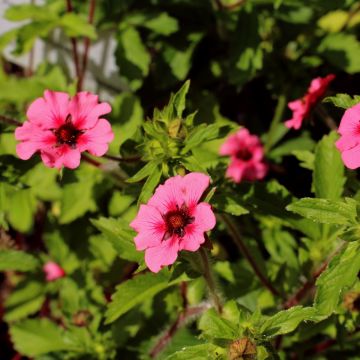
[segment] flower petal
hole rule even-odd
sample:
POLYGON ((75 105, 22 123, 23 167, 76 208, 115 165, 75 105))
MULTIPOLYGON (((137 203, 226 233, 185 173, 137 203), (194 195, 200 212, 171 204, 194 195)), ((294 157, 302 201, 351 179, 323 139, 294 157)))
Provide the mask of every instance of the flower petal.
POLYGON ((175 176, 167 179, 163 185, 159 185, 156 190, 154 194, 147 203, 154 207, 163 215, 170 211, 175 210, 183 204, 184 200, 180 189, 182 182, 182 176, 175 176))
POLYGON ((346 167, 348 167, 350 169, 355 169, 360 167, 360 144, 348 150, 343 151, 341 155, 342 157, 342 159, 346 167))
POLYGON ((29 107, 26 114, 29 121, 33 124, 35 124, 45 129, 50 129, 59 127, 63 124, 69 112, 69 94, 62 92, 57 92, 46 90, 44 93, 44 97, 36 99, 29 107))
POLYGON ((80 151, 89 151, 93 155, 98 156, 102 156, 107 152, 108 148, 108 144, 114 139, 114 135, 110 124, 107 120, 103 119, 99 119, 99 120, 93 128, 88 130, 78 138, 77 144, 80 151))
POLYGON ((137 250, 143 250, 147 248, 155 246, 160 245, 165 233, 166 229, 165 223, 161 215, 157 209, 151 206, 147 205, 141 205, 138 213, 136 217, 130 224, 131 227, 139 233, 134 239, 136 246, 137 250))
POLYGON ((210 204, 202 202, 197 205, 192 214, 192 215, 195 219, 193 224, 192 225, 196 228, 196 232, 197 231, 203 232, 208 231, 214 228, 216 224, 216 219, 213 211, 210 205, 210 204))
POLYGON ((221 146, 219 151, 220 155, 235 155, 239 150, 239 143, 238 138, 235 133, 234 135, 230 135, 221 146))
POLYGON ((98 96, 94 94, 87 92, 78 92, 71 100, 69 106, 69 111, 72 116, 72 121, 75 127, 79 129, 90 129, 94 127, 98 121, 99 117, 110 112, 111 112, 111 107, 107 102, 98 103, 98 96))
POLYGON ((193 172, 186 175, 182 178, 180 190, 184 198, 185 202, 190 208, 196 205, 200 199, 204 192, 210 184, 210 177, 201 173, 193 172))
POLYGON ((193 251, 191 252, 197 251, 200 247, 205 241, 205 237, 203 232, 199 231, 195 228, 193 228, 192 231, 190 230, 187 231, 184 236, 181 240, 180 245, 180 249, 178 250, 182 250, 193 251))
POLYGON ((338 132, 342 135, 360 136, 360 103, 346 110, 341 120, 338 132))
POLYGON ((80 164, 81 155, 79 149, 72 149, 66 145, 62 145, 62 146, 45 149, 41 149, 41 157, 45 165, 52 168, 53 167, 60 169, 64 166, 71 169, 77 168, 80 164))
POLYGON ((156 273, 160 271, 162 267, 173 264, 176 260, 178 255, 179 247, 179 242, 177 236, 174 236, 169 239, 164 241, 158 246, 153 247, 149 248, 145 251, 145 261, 148 267, 151 271, 156 273))

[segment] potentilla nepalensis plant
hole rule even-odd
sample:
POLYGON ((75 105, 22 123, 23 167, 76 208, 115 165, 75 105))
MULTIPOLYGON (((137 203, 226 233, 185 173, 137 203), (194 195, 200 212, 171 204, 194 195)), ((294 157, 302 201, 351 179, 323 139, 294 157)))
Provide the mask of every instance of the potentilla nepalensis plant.
POLYGON ((325 94, 331 82, 334 80, 335 76, 331 74, 323 78, 322 77, 318 77, 312 80, 308 89, 306 93, 303 98, 292 101, 288 103, 288 107, 292 110, 293 114, 292 119, 285 121, 285 126, 290 129, 298 130, 302 125, 303 121, 308 117, 311 111, 314 107, 321 99, 325 94))
POLYGON ((136 245, 137 250, 145 250, 145 261, 150 270, 157 273, 164 266, 173 264, 176 260, 179 251, 184 250, 193 252, 198 250, 205 241, 205 233, 214 228, 216 221, 215 216, 209 204, 204 202, 199 202, 204 192, 208 187, 210 182, 210 178, 203 174, 194 172, 183 176, 177 176, 169 178, 164 184, 159 186, 146 205, 141 205, 138 213, 135 219, 130 224, 138 233, 134 240, 136 245))
POLYGON ((0 52, 10 41, 14 44, 1 54, 0 84, 0 359, 138 360, 341 359, 357 360, 360 353, 360 215, 360 179, 355 170, 360 164, 360 95, 346 94, 356 89, 359 71, 359 5, 357 1, 255 1, 233 0, 190 1, 126 1, 22 0, 5 2, 5 20, 20 22, 6 34, 0 29, 0 52), (39 38, 45 46, 46 60, 38 50, 39 38), (307 119, 312 124, 303 131, 287 131, 301 128, 307 119), (326 92, 345 92, 323 99, 326 92), (309 89, 299 89, 305 78, 309 89))
POLYGON ((15 131, 15 137, 20 142, 16 148, 18 156, 24 160, 29 159, 34 153, 39 152, 45 166, 59 168, 66 167, 72 169, 77 168, 80 164, 81 152, 88 151, 91 155, 102 156, 107 152, 109 143, 113 140, 114 136, 109 122, 101 117, 112 110, 108 103, 98 103, 98 96, 87 92, 80 92, 70 99, 67 93, 45 90, 43 98, 36 99, 29 107, 27 111, 27 121, 15 131))
POLYGON ((267 173, 268 167, 264 160, 264 150, 260 140, 256 135, 251 135, 247 129, 243 128, 238 130, 235 134, 230 135, 222 145, 220 149, 220 154, 230 156, 230 163, 226 172, 226 176, 232 179, 234 182, 239 183, 242 181, 254 181, 263 179, 267 173))

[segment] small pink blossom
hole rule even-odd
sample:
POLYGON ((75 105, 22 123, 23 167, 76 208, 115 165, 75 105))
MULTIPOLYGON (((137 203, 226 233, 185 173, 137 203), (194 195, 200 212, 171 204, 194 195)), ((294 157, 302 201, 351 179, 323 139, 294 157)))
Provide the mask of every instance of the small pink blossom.
POLYGON ((47 281, 49 282, 54 281, 65 276, 66 274, 64 270, 56 263, 52 261, 49 261, 43 266, 43 270, 45 274, 46 280, 47 281))
POLYGON ((229 136, 225 142, 222 145, 220 149, 220 155, 230 155, 230 164, 226 172, 227 177, 231 178, 234 182, 239 183, 245 180, 252 181, 259 180, 265 177, 268 167, 264 160, 264 150, 259 138, 255 135, 251 135, 247 129, 241 128, 234 134, 229 136))
POLYGON ((339 140, 335 143, 337 148, 341 153, 341 156, 345 166, 351 169, 355 169, 360 167, 360 103, 346 110, 341 120, 338 132, 341 136, 339 140))
POLYGON ((216 220, 210 205, 204 202, 199 202, 200 198, 210 183, 210 178, 203 174, 194 172, 183 176, 176 176, 166 180, 164 184, 159 186, 151 198, 146 205, 141 205, 138 213, 135 219, 131 222, 130 226, 135 229, 138 233, 134 240, 136 245, 136 250, 145 250, 145 261, 147 265, 152 272, 157 272, 164 266, 173 264, 176 260, 179 251, 186 250, 194 252, 198 250, 201 244, 205 242, 204 232, 211 230, 215 226, 216 220))
POLYGON ((335 77, 332 73, 324 78, 318 77, 312 80, 307 92, 303 98, 299 99, 293 101, 288 103, 288 107, 293 111, 293 117, 285 122, 285 126, 290 129, 292 128, 298 130, 301 126, 304 119, 308 117, 312 109, 320 99, 324 96, 327 89, 330 83, 335 77))
POLYGON ((22 160, 27 160, 35 153, 39 151, 45 166, 58 168, 67 167, 73 169, 80 165, 81 152, 88 151, 91 155, 102 156, 108 151, 108 145, 114 138, 110 123, 101 116, 110 112, 112 107, 107 103, 98 103, 98 96, 88 92, 80 92, 70 99, 67 93, 46 90, 43 97, 35 100, 29 107, 27 111, 27 121, 15 130, 15 137, 20 143, 15 147, 18 155, 22 160))

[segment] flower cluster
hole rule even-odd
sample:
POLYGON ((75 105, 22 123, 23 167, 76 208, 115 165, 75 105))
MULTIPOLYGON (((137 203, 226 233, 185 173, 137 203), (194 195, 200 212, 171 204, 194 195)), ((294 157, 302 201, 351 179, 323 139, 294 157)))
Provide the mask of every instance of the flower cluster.
POLYGON ((81 152, 87 151, 93 155, 98 156, 104 155, 108 149, 108 145, 114 138, 110 123, 101 116, 110 112, 112 107, 107 103, 98 103, 98 96, 87 92, 80 92, 71 99, 67 93, 45 90, 43 98, 36 99, 29 107, 27 111, 27 120, 22 126, 17 128, 15 132, 16 139, 20 141, 16 148, 18 156, 24 160, 29 159, 34 153, 39 152, 45 166, 58 168, 67 167, 73 169, 80 165, 81 152))
POLYGON ((288 107, 293 111, 293 117, 285 122, 285 126, 290 129, 292 128, 298 130, 301 126, 304 119, 308 117, 312 109, 316 104, 324 95, 328 87, 331 82, 335 77, 332 73, 324 78, 318 77, 312 80, 307 92, 303 98, 299 99, 293 101, 288 103, 288 107))
POLYGON ((231 178, 234 182, 239 183, 244 180, 251 181, 259 180, 265 177, 268 167, 264 160, 264 150, 259 138, 255 135, 251 135, 247 129, 241 128, 234 134, 228 137, 228 138, 222 145, 220 149, 220 155, 230 155, 230 164, 226 173, 227 177, 231 178))
POLYGON ((210 178, 203 174, 194 172, 186 175, 184 177, 178 176, 167 179, 164 184, 159 186, 147 204, 141 205, 138 213, 135 219, 129 225, 139 233, 135 238, 136 250, 145 250, 145 261, 150 270, 157 273, 164 266, 173 264, 178 256, 178 252, 182 250, 197 251, 205 241, 204 233, 210 230, 215 226, 216 220, 210 205, 204 202, 199 202, 204 192, 209 185, 210 178))

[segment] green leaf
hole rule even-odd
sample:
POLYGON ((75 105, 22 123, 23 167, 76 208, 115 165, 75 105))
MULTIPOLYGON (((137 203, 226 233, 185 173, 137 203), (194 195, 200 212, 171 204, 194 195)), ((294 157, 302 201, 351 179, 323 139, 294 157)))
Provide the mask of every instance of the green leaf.
POLYGON ((128 223, 120 219, 100 217, 99 219, 90 219, 91 223, 104 235, 104 239, 110 242, 121 258, 131 261, 140 262, 143 258, 142 252, 137 251, 133 240, 137 233, 129 227, 128 223))
POLYGON ((176 117, 181 118, 185 109, 186 105, 186 97, 189 90, 190 84, 190 80, 187 80, 182 86, 171 98, 170 102, 175 110, 174 113, 176 117))
POLYGON ((130 178, 125 181, 129 183, 134 183, 138 182, 151 175, 153 172, 158 170, 158 166, 160 163, 160 161, 154 160, 149 162, 143 167, 134 175, 130 178))
POLYGON ((162 12, 154 16, 151 17, 141 25, 159 34, 167 36, 175 32, 179 29, 178 21, 174 18, 170 16, 165 12, 162 12))
POLYGON ((260 328, 260 333, 266 336, 271 337, 286 334, 295 330, 302 321, 311 320, 315 320, 316 309, 309 307, 295 306, 289 309, 281 311, 267 319, 265 321, 260 328))
POLYGON ((322 101, 325 102, 332 103, 334 106, 346 109, 350 108, 354 106, 360 102, 360 95, 357 95, 351 96, 347 94, 339 93, 334 96, 327 97, 322 101))
POLYGON ((90 24, 87 19, 80 15, 70 12, 72 13, 67 13, 60 18, 59 24, 65 32, 67 36, 72 37, 82 37, 80 36, 91 38, 89 39, 95 40, 97 37, 96 31, 94 26, 90 24))
POLYGON ((4 16, 7 20, 12 21, 21 21, 30 19, 32 20, 41 21, 48 20, 52 18, 55 19, 57 18, 57 13, 49 11, 49 6, 42 6, 30 4, 24 4, 22 5, 10 6, 6 11, 4 16))
POLYGON ((346 197, 345 201, 310 198, 304 198, 287 206, 286 209, 309 219, 320 223, 342 225, 352 225, 357 224, 357 201, 346 197))
POLYGON ((311 151, 303 150, 295 150, 291 152, 300 162, 300 166, 306 169, 312 170, 314 169, 315 155, 311 151))
POLYGON ((210 343, 206 344, 202 344, 193 346, 189 346, 185 347, 181 350, 174 353, 166 358, 166 360, 190 360, 188 359, 194 360, 215 359, 219 359, 219 354, 225 356, 226 350, 222 348, 216 346, 210 343))
POLYGON ((125 28, 121 27, 118 34, 118 46, 116 52, 116 57, 120 70, 120 75, 126 78, 129 82, 129 84, 134 91, 141 86, 143 78, 148 74, 151 60, 150 56, 137 30, 133 27, 130 26, 125 28))
POLYGON ((216 124, 211 124, 209 125, 205 124, 201 124, 193 129, 190 133, 189 135, 184 142, 185 145, 181 152, 182 154, 186 154, 188 151, 206 141, 213 140, 217 138, 219 134, 220 125, 216 124))
POLYGON ((270 151, 269 156, 270 158, 275 159, 288 155, 292 154, 294 150, 295 151, 300 151, 313 150, 315 143, 311 138, 307 137, 300 137, 298 138, 289 140, 281 144, 270 151))
POLYGON ((10 334, 16 350, 22 354, 31 357, 37 356, 51 352, 65 350, 69 350, 72 348, 63 340, 63 332, 59 326, 47 319, 30 319, 16 323, 10 326, 10 334))
POLYGON ((181 277, 170 282, 170 273, 165 269, 158 274, 148 273, 142 275, 138 275, 132 279, 128 280, 117 287, 115 293, 113 294, 111 302, 106 313, 106 323, 111 323, 131 309, 159 293, 163 290, 183 280, 181 277))
POLYGON ((153 194, 155 187, 159 184, 162 174, 162 170, 158 168, 156 168, 150 175, 143 186, 140 194, 138 200, 138 205, 142 203, 146 203, 153 194))
POLYGON ((336 148, 334 144, 338 136, 335 132, 331 132, 329 135, 325 135, 318 144, 315 151, 315 157, 313 179, 316 197, 329 199, 332 200, 336 200, 340 198, 342 194, 344 184, 346 179, 344 175, 344 166, 339 152, 336 148))
POLYGON ((249 212, 243 205, 244 205, 243 201, 238 197, 233 194, 229 193, 218 193, 220 194, 215 194, 212 201, 213 206, 217 209, 224 212, 237 216, 238 216, 250 213, 249 212))
POLYGON ((360 57, 360 45, 355 35, 351 34, 347 34, 343 33, 338 33, 330 34, 323 39, 318 48, 318 51, 331 63, 336 66, 340 69, 352 74, 356 73, 360 71, 360 64, 358 60, 360 57))
POLYGON ((62 194, 61 203, 61 208, 60 223, 63 224, 69 223, 82 216, 87 212, 90 211, 92 212, 96 210, 96 204, 93 195, 94 177, 88 176, 81 179, 77 182, 68 184, 64 186, 62 194))
POLYGON ((0 271, 12 270, 25 272, 29 271, 33 271, 37 269, 39 265, 38 260, 33 256, 27 253, 21 251, 13 250, 0 250, 0 271))
POLYGON ((314 306, 317 309, 318 315, 321 319, 331 315, 336 309, 345 291, 351 287, 357 279, 358 274, 360 270, 360 240, 354 242, 348 243, 344 251, 333 258, 326 269, 318 278, 316 282, 317 291, 316 292, 314 306))
POLYGON ((36 211, 36 207, 37 203, 31 189, 22 189, 14 192, 10 199, 11 206, 10 206, 8 215, 10 224, 16 229, 21 232, 26 232, 30 231, 33 225, 34 215, 36 211))
POLYGON ((209 309, 201 318, 198 326, 200 330, 202 330, 203 334, 211 338, 215 338, 231 340, 235 339, 238 334, 237 327, 233 323, 226 319, 220 317, 218 313, 213 309, 209 309))
POLYGON ((19 320, 24 318, 35 313, 40 310, 44 302, 45 298, 44 288, 44 284, 36 281, 25 281, 19 284, 12 292, 6 300, 5 304, 6 308, 5 316, 5 320, 9 322, 19 320))

